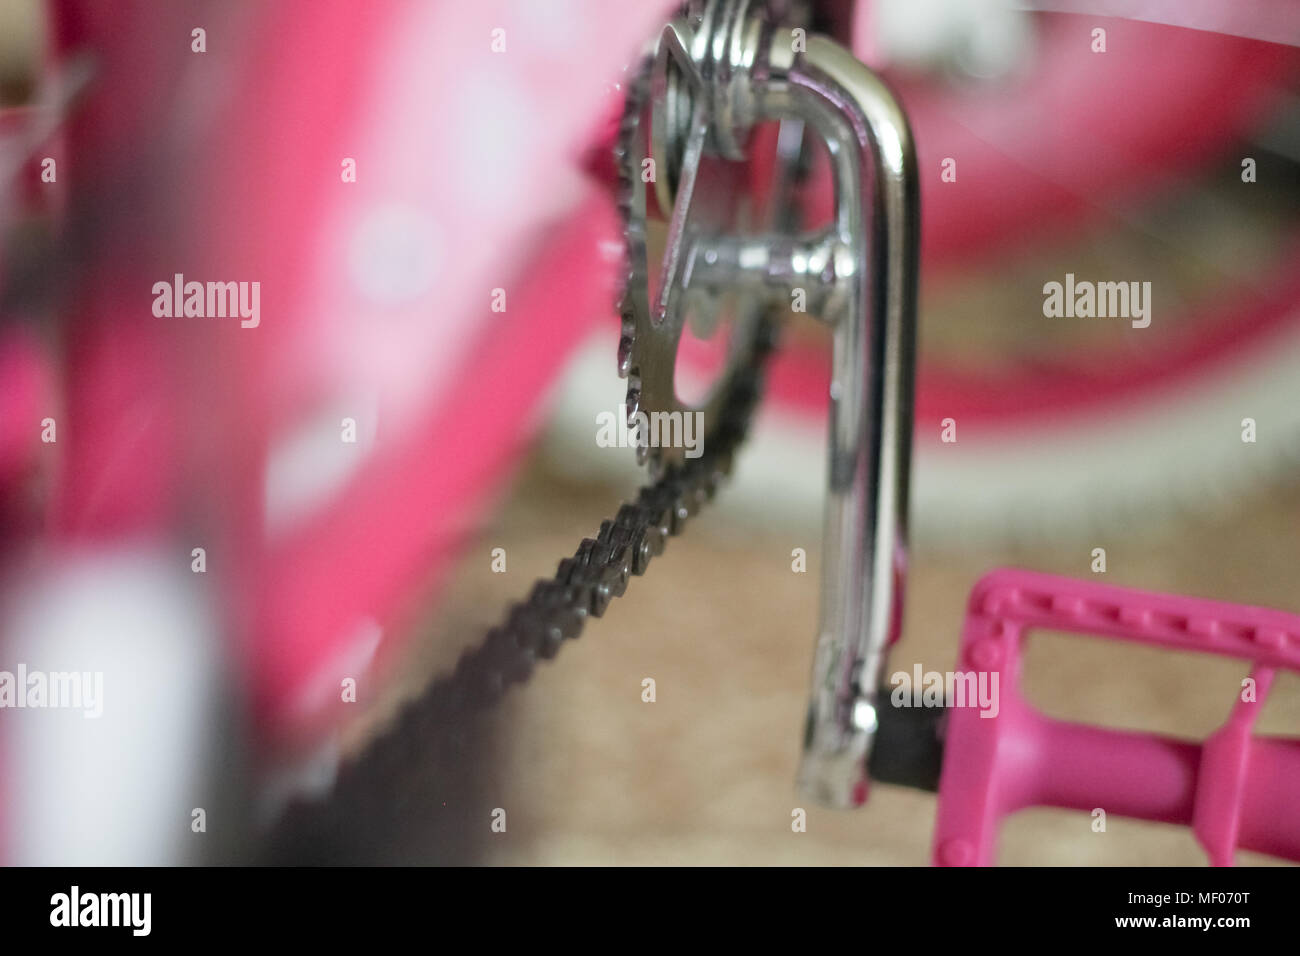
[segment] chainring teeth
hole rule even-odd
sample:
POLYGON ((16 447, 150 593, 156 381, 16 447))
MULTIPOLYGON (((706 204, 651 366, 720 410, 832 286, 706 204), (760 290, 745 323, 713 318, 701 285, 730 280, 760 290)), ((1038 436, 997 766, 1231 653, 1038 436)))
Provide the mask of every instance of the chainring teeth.
MULTIPOLYGON (((711 426, 721 421, 723 399, 746 365, 752 364, 758 344, 750 341, 759 322, 734 322, 731 334, 743 337, 716 376, 706 398, 696 407, 680 401, 676 392, 677 354, 687 319, 682 285, 674 285, 675 313, 668 321, 659 320, 650 301, 648 278, 660 263, 650 263, 647 218, 653 190, 661 190, 678 172, 679 162, 661 156, 653 186, 643 181, 642 163, 657 153, 652 141, 654 116, 678 116, 691 105, 683 102, 651 102, 651 97, 671 88, 681 90, 691 85, 684 75, 670 83, 671 75, 658 73, 677 60, 664 52, 662 34, 636 68, 629 67, 624 108, 618 140, 613 151, 619 172, 618 204, 624 227, 625 280, 617 303, 621 321, 617 352, 618 374, 627 380, 625 405, 630 427, 638 413, 703 413, 705 439, 712 440, 711 426)), ((686 463, 685 448, 649 446, 637 441, 637 463, 650 463, 652 475, 686 463)), ((698 14, 692 22, 686 10, 688 35, 700 28, 698 14)), ((660 207, 659 215, 670 217, 673 210, 660 207)))

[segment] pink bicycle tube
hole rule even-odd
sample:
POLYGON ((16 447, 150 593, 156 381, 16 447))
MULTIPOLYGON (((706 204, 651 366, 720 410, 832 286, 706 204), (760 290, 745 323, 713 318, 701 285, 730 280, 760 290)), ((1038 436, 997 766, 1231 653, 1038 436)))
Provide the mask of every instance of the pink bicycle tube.
POLYGON ((1069 808, 1190 826, 1213 865, 1231 865, 1237 848, 1300 860, 1300 739, 1258 736, 1251 732, 1278 669, 1300 670, 1300 617, 1272 610, 1127 589, 1002 568, 983 577, 971 594, 960 649, 961 673, 998 673, 1000 693, 996 716, 983 716, 977 707, 952 707, 949 713, 932 862, 944 866, 993 864, 1000 821, 1015 810, 1038 805, 1069 808), (1202 743, 1153 734, 1096 727, 1047 718, 1023 699, 1018 690, 1025 637, 1034 627, 1094 635, 1167 649, 1221 655, 1251 662, 1255 694, 1241 693, 1226 723, 1202 743))

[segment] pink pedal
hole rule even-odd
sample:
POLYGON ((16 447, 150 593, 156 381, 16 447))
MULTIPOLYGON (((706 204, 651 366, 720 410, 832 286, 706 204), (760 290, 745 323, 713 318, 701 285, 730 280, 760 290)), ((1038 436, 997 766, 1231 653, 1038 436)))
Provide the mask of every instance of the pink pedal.
POLYGON ((1000 821, 1009 813, 1031 806, 1062 807, 1191 826, 1213 865, 1231 865, 1237 847, 1300 860, 1300 738, 1258 737, 1251 732, 1278 669, 1300 670, 1300 617, 1278 611, 1115 587, 1012 569, 999 569, 982 578, 970 594, 958 665, 964 673, 997 672, 1000 703, 994 717, 973 707, 950 708, 932 857, 937 866, 993 864, 1000 821), (1081 633, 1177 650, 1214 654, 1252 661, 1253 695, 1241 693, 1226 723, 1202 743, 1148 733, 1102 728, 1050 719, 1029 705, 1018 692, 1026 633, 1035 628, 1081 633))

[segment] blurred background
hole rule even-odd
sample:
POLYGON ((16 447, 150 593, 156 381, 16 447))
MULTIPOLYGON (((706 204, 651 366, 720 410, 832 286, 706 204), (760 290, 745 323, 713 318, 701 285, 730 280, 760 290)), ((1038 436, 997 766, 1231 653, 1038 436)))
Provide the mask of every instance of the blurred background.
MULTIPOLYGON (((341 758, 354 755, 646 480, 631 451, 594 443, 596 416, 622 401, 613 297, 620 242, 605 157, 629 62, 673 5, 648 1, 617 17, 597 3, 386 4, 362 17, 355 4, 87 4, 0 2, 4 258, 0 368, 3 588, 0 665, 104 671, 106 718, 0 710, 0 853, 6 862, 189 862, 250 858, 290 795, 325 792, 341 758), (263 282, 262 326, 150 315, 152 282, 185 277, 263 282), (45 417, 58 419, 58 442, 40 441, 45 417), (58 180, 40 180, 45 157, 58 159, 58 180), (354 679, 355 703, 335 689, 354 679)), ((914 126, 920 160, 923 241, 911 551, 903 633, 887 670, 953 670, 968 592, 985 572, 1004 565, 1300 613, 1294 571, 1300 561, 1300 21, 1278 4, 1026 4, 884 1, 818 5, 818 20, 893 82, 914 126), (1044 283, 1078 280, 1150 282, 1151 322, 1044 316, 1044 283)), ((494 864, 925 864, 936 797, 881 784, 861 811, 835 813, 807 803, 793 791, 817 618, 830 335, 813 321, 789 316, 757 425, 723 493, 609 611, 492 713, 443 830, 428 832, 429 806, 376 806, 399 836, 370 856, 404 862, 471 859, 494 864), (792 808, 808 810, 807 833, 790 833, 792 808), (491 809, 508 809, 507 832, 489 831, 491 809), (808 552, 807 573, 791 571, 794 548, 808 552)), ((1226 719, 1247 664, 1047 632, 1032 637, 1024 684, 1029 700, 1053 717, 1203 739, 1226 719)), ((1103 835, 1079 812, 1030 810, 1007 820, 999 862, 1030 865, 1200 864, 1205 856, 1188 829, 1111 818, 1103 835)), ((1281 675, 1257 731, 1295 734, 1300 681, 1281 675)), ((827 184, 814 174, 804 195, 811 219, 827 202, 827 184)))

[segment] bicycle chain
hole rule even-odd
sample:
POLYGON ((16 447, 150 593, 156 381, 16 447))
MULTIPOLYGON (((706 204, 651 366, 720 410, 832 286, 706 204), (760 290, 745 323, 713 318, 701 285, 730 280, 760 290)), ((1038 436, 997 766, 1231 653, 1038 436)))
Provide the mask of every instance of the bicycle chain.
POLYGON ((515 604, 479 646, 464 652, 452 674, 438 679, 399 713, 390 728, 340 769, 332 791, 325 799, 291 806, 265 844, 273 861, 321 858, 332 863, 355 855, 337 845, 321 846, 322 837, 343 838, 366 858, 383 854, 383 840, 374 831, 410 804, 422 801, 415 777, 434 783, 432 800, 458 783, 455 761, 469 755, 470 722, 511 687, 529 679, 539 659, 553 659, 564 642, 578 638, 589 617, 601 617, 613 599, 624 594, 632 575, 643 576, 651 562, 713 496, 731 469, 734 455, 745 436, 760 389, 764 360, 773 346, 774 323, 764 315, 751 361, 733 382, 719 422, 706 438, 701 456, 671 470, 620 507, 614 518, 603 522, 596 537, 583 539, 573 556, 560 561, 554 577, 537 581, 526 599, 515 604))
MULTIPOLYGON (((706 435, 701 456, 669 469, 656 481, 641 488, 635 500, 622 505, 613 519, 602 522, 597 537, 584 539, 572 557, 561 560, 553 578, 538 580, 525 600, 515 603, 479 646, 464 652, 452 674, 438 679, 402 709, 387 731, 341 767, 331 792, 322 800, 292 805, 264 845, 271 860, 336 862, 357 855, 338 845, 321 846, 320 836, 331 833, 368 857, 385 858, 384 839, 375 831, 407 805, 421 802, 419 777, 432 784, 427 798, 434 801, 461 783, 462 774, 451 767, 470 753, 471 722, 513 686, 529 680, 539 659, 553 659, 564 642, 578 638, 589 617, 601 617, 613 599, 624 594, 632 575, 643 575, 651 562, 713 496, 731 469, 735 452, 743 440, 759 393, 765 359, 773 348, 776 326, 770 313, 759 314, 752 344, 732 379, 718 417, 706 435)), ((627 154, 646 94, 650 58, 631 72, 615 154, 620 179, 617 205, 626 227, 631 216, 632 174, 627 154)), ((619 359, 627 348, 626 287, 618 301, 625 318, 619 359)))

